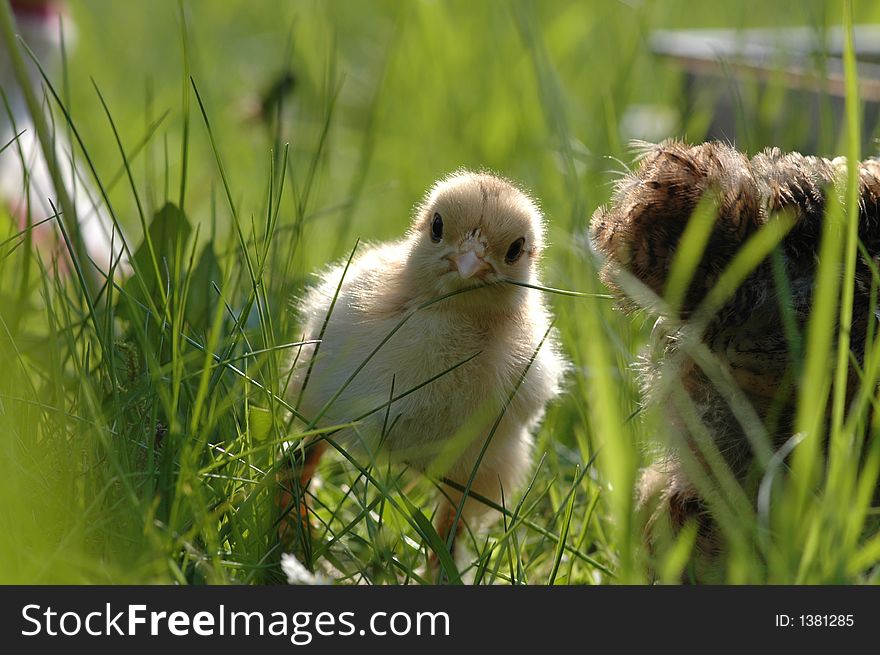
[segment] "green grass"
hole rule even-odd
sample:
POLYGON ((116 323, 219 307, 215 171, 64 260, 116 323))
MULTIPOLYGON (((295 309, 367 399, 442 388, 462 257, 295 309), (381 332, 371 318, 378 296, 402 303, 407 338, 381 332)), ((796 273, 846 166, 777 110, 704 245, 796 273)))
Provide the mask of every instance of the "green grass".
MULTIPOLYGON (((673 133, 699 142, 710 120, 716 91, 700 89, 695 106, 683 112, 683 79, 675 69, 649 55, 649 31, 665 27, 738 27, 789 24, 794 16, 817 31, 844 20, 841 2, 695 4, 679 0, 638 3, 309 2, 195 1, 126 3, 72 2, 80 40, 60 76, 49 70, 57 126, 81 138, 79 168, 106 196, 134 251, 135 276, 120 285, 105 284, 80 257, 81 274, 59 278, 44 268, 5 216, 0 222, 0 583, 261 583, 281 581, 273 501, 280 443, 309 435, 289 429, 282 371, 301 338, 290 306, 319 268, 349 256, 358 243, 394 238, 406 229, 413 206, 435 179, 461 166, 486 167, 520 181, 539 198, 550 224, 543 283, 579 294, 547 292, 572 369, 565 396, 550 408, 538 435, 535 472, 523 494, 504 500, 504 517, 487 533, 467 535, 464 578, 479 583, 584 584, 677 581, 686 565, 694 533, 686 531, 650 557, 644 547, 632 489, 665 428, 656 412, 641 412, 633 362, 651 330, 649 317, 618 312, 599 283, 585 237, 590 216, 631 154, 620 125, 627 107, 644 104, 666 107, 680 117, 673 133), (255 119, 260 93, 288 69, 296 76, 294 91, 255 119)), ((858 247, 852 220, 854 177, 850 175, 845 205, 829 214, 815 314, 807 332, 798 422, 805 435, 789 461, 766 451, 766 506, 748 502, 736 483, 718 475, 729 503, 715 509, 734 545, 722 578, 729 582, 864 582, 875 580, 880 554, 871 505, 880 459, 873 391, 880 376, 880 338, 870 343, 857 408, 847 412, 838 382, 848 366, 848 336, 833 333, 834 318, 851 303, 851 276, 858 247), (821 419, 826 405, 833 416, 827 436, 821 419), (822 442, 831 438, 826 464, 822 442)), ((431 525, 435 484, 401 468, 331 450, 320 466, 321 484, 312 493, 318 527, 299 545, 306 563, 345 583, 428 583, 427 558, 436 551, 450 581, 457 578, 444 544, 431 525)), ((769 144, 797 150, 810 137, 809 126, 787 117, 799 109, 781 86, 742 88, 738 121, 749 126, 740 145, 752 152, 769 144)), ((846 120, 823 120, 819 154, 859 157, 860 110, 849 57, 846 120)), ((709 299, 719 303, 783 235, 767 229, 735 260, 709 299)), ((679 303, 707 236, 689 229, 666 300, 679 303)), ((859 2, 857 22, 880 20, 880 10, 859 2)), ((332 428, 318 430, 333 444, 332 428)))

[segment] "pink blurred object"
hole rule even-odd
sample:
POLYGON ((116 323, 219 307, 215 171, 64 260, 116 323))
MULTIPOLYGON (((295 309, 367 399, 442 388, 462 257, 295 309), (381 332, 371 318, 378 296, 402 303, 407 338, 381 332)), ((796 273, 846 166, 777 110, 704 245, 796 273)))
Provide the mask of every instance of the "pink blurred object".
MULTIPOLYGON (((0 199, 18 221, 20 229, 39 223, 54 214, 50 201, 59 206, 52 178, 23 95, 5 51, 0 48, 0 85, 6 95, 10 112, 0 103, 0 147, 12 142, 0 155, 0 199)), ((66 137, 63 122, 57 122, 54 137, 56 154, 62 180, 75 208, 82 237, 87 251, 96 266, 106 275, 112 268, 117 279, 125 278, 131 270, 122 235, 115 227, 100 195, 74 166, 73 151, 66 137)), ((57 65, 60 60, 61 47, 60 24, 63 17, 65 44, 68 48, 76 37, 72 20, 63 13, 63 4, 56 2, 16 0, 12 2, 19 33, 43 66, 57 65)), ((34 227, 32 235, 34 245, 47 264, 57 258, 59 271, 68 271, 69 259, 55 219, 34 227)), ((43 98, 40 73, 29 61, 30 82, 38 91, 38 98, 43 98)))

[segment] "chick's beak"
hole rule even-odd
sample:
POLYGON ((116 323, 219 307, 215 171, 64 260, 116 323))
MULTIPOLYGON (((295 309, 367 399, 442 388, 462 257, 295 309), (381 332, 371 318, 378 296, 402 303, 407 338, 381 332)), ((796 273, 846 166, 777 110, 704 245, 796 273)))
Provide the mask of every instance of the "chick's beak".
POLYGON ((485 260, 480 257, 472 250, 468 250, 452 258, 460 275, 465 280, 489 270, 490 266, 485 260))

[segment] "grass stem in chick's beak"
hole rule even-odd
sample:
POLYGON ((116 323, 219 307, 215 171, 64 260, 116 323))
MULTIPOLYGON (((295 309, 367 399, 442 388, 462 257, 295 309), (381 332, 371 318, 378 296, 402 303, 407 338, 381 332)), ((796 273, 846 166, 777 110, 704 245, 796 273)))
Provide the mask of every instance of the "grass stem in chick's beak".
POLYGON ((582 292, 539 285, 508 278, 504 278, 502 282, 518 286, 537 290, 558 295, 574 297, 588 297, 610 299, 614 298, 611 294, 598 293, 582 292))

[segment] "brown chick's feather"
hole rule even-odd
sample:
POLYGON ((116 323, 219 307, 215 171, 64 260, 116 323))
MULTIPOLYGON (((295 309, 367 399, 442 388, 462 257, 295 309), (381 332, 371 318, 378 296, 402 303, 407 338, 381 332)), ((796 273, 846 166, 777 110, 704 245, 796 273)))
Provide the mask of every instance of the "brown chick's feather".
POLYGON ((675 249, 690 216, 706 193, 715 193, 718 207, 715 229, 694 279, 694 286, 686 296, 686 307, 692 307, 695 301, 707 291, 746 237, 759 226, 762 214, 756 181, 745 157, 726 145, 714 142, 691 147, 678 142, 666 142, 643 153, 638 172, 624 179, 617 187, 610 207, 597 209, 592 221, 592 237, 597 247, 607 258, 602 273, 604 282, 616 288, 615 271, 622 268, 633 274, 657 294, 662 294, 675 249))
MULTIPOLYGON (((503 283, 506 278, 538 284, 538 262, 543 246, 543 219, 536 203, 516 186, 491 174, 460 171, 437 182, 417 208, 409 232, 399 241, 369 246, 354 259, 345 275, 342 263, 327 270, 298 305, 305 338, 319 338, 337 289, 339 294, 319 345, 302 348, 286 394, 305 416, 314 418, 383 339, 398 327, 327 411, 320 424, 340 424, 362 416, 396 396, 388 414, 392 428, 383 434, 385 410, 370 414, 355 428, 334 436, 346 449, 354 449, 366 464, 379 452, 436 476, 445 476, 464 486, 503 406, 534 356, 524 381, 497 427, 474 481, 473 491, 498 502, 508 501, 523 482, 531 465, 532 434, 542 418, 546 404, 558 394, 566 366, 553 332, 541 346, 552 319, 540 291, 503 283), (428 301, 480 284, 488 286, 462 292, 420 309, 428 301), (435 375, 439 378, 414 391, 435 375)), ((468 499, 462 517, 470 523, 485 514, 486 506, 468 499)))
MULTIPOLYGON (((792 435, 797 372, 801 362, 784 328, 783 304, 788 304, 797 329, 803 335, 812 306, 814 281, 826 207, 826 193, 841 193, 846 167, 845 159, 832 160, 769 149, 749 159, 723 143, 707 143, 691 146, 678 142, 666 142, 647 149, 637 170, 618 185, 609 206, 596 209, 590 230, 594 246, 604 257, 601 275, 630 311, 639 309, 639 300, 623 292, 622 273, 632 276, 662 297, 678 243, 695 208, 705 194, 713 194, 717 209, 709 239, 678 315, 659 317, 648 353, 643 357, 641 375, 645 402, 658 404, 672 428, 675 448, 644 473, 641 488, 642 504, 659 498, 659 508, 679 529, 687 519, 698 522, 698 542, 704 555, 716 554, 720 532, 707 519, 705 498, 700 498, 682 466, 682 454, 703 462, 691 421, 684 413, 695 414, 732 471, 745 483, 753 471, 754 455, 740 418, 734 410, 737 396, 748 401, 769 434, 772 448, 778 448, 792 435), (795 222, 777 250, 788 288, 781 293, 769 258, 760 264, 700 328, 699 339, 709 349, 728 383, 718 386, 679 344, 686 333, 692 337, 694 327, 687 321, 748 237, 780 211, 790 212, 795 222), (690 406, 684 408, 670 395, 672 389, 685 391, 690 406)), ((860 163, 859 237, 875 261, 880 249, 880 164, 874 159, 860 163)), ((861 366, 867 329, 872 316, 871 275, 868 263, 860 259, 857 266, 851 338, 852 359, 861 366)), ((853 368, 848 393, 856 388, 857 371, 853 368)))

